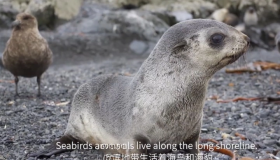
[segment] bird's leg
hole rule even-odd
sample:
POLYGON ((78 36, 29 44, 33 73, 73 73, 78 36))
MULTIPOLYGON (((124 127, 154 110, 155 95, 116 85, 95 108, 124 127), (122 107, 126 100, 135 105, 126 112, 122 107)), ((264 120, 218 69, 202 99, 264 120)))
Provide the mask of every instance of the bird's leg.
POLYGON ((37 95, 38 97, 41 96, 40 87, 41 79, 41 75, 39 75, 38 77, 37 75, 37 79, 38 89, 38 94, 37 95))
POLYGON ((16 75, 14 80, 15 82, 16 87, 15 85, 15 92, 16 92, 15 96, 18 96, 18 85, 19 79, 16 75))

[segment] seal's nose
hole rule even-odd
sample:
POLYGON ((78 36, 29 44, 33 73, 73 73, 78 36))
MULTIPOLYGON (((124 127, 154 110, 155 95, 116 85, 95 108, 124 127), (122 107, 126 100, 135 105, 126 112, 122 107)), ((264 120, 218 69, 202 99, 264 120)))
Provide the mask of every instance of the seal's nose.
POLYGON ((250 44, 250 38, 246 35, 244 35, 244 38, 247 43, 247 46, 251 45, 250 44))

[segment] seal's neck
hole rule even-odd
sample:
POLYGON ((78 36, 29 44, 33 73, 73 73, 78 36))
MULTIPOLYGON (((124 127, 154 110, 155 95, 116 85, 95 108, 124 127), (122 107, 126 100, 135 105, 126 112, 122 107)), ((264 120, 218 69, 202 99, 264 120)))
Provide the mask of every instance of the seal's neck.
POLYGON ((155 48, 153 51, 140 68, 134 79, 134 81, 144 82, 143 85, 147 84, 153 84, 157 88, 164 87, 164 88, 168 87, 173 88, 180 84, 192 84, 193 86, 197 86, 207 84, 210 79, 214 73, 214 71, 203 68, 198 66, 194 63, 187 59, 170 56, 170 54, 163 54, 162 51, 158 51, 155 48))
MULTIPOLYGON (((200 68, 193 67, 191 63, 183 62, 178 59, 176 60, 168 56, 156 54, 156 51, 153 51, 147 60, 143 64, 134 78, 132 84, 137 84, 134 88, 136 89, 136 93, 141 91, 140 96, 136 99, 139 99, 139 103, 153 102, 164 106, 170 107, 179 102, 186 103, 182 101, 189 101, 188 104, 193 104, 194 107, 200 106, 202 109, 205 96, 208 84, 208 82, 212 75, 210 75, 204 71, 200 68), (152 99, 148 102, 147 98, 152 99), (141 96, 144 95, 145 97, 141 96)), ((145 104, 152 106, 156 104, 145 104)), ((185 105, 180 107, 186 107, 185 105)))

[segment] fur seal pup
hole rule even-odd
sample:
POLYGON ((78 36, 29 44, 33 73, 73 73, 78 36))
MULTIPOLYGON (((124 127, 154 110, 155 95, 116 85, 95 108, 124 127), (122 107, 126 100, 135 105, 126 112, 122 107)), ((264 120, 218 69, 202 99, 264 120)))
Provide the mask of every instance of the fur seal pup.
POLYGON ((16 90, 16 95, 18 95, 18 86, 19 76, 31 78, 32 77, 37 77, 38 91, 38 97, 41 94, 40 89, 41 76, 48 68, 52 61, 52 52, 49 47, 47 41, 43 38, 39 32, 38 27, 37 21, 35 17, 29 14, 25 13, 21 13, 16 16, 16 20, 12 23, 13 29, 12 34, 6 45, 3 55, 3 59, 2 59, 4 67, 14 75, 15 79, 16 90))
POLYGON ((157 145, 162 144, 175 144, 177 148, 181 143, 190 144, 194 147, 187 149, 188 153, 198 153, 198 149, 195 147, 199 137, 202 122, 204 101, 209 80, 215 72, 227 65, 237 60, 247 50, 249 43, 249 39, 246 35, 223 23, 214 20, 200 19, 193 19, 184 21, 176 24, 168 29, 163 35, 149 56, 142 65, 134 77, 114 75, 105 75, 97 77, 82 85, 74 95, 70 116, 64 136, 47 147, 43 151, 29 155, 32 157, 47 157, 59 153, 71 150, 68 145, 79 142, 81 144, 93 144, 93 146, 113 144, 117 146, 104 151, 103 153, 117 153, 129 155, 133 153, 141 153, 145 154, 154 153, 165 153, 175 149, 153 148, 157 145), (116 149, 119 144, 134 144, 128 149, 116 149), (150 148, 139 149, 139 143, 153 146, 150 148), (62 149, 62 145, 68 147, 62 149))

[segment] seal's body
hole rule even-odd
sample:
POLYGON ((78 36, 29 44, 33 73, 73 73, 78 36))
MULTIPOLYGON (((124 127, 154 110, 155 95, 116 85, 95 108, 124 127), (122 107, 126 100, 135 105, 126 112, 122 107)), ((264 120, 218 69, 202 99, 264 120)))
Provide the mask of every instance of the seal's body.
POLYGON ((29 14, 25 13, 18 14, 16 19, 13 23, 13 29, 12 34, 10 38, 7 43, 5 50, 3 54, 3 63, 4 67, 8 70, 15 76, 16 90, 16 94, 18 94, 18 89, 17 85, 19 80, 18 77, 20 76, 29 78, 33 77, 37 77, 38 89, 38 95, 40 95, 40 82, 41 76, 48 68, 52 61, 52 53, 49 47, 47 41, 43 38, 39 32, 37 25, 37 21, 35 17, 29 14))
MULTIPOLYGON (((223 23, 212 20, 189 20, 176 24, 166 31, 148 58, 143 64, 136 75, 132 77, 110 75, 98 77, 81 86, 76 93, 73 100, 71 112, 65 134, 62 138, 46 148, 47 149, 31 156, 47 156, 64 151, 66 150, 55 150, 57 142, 68 144, 73 141, 86 142, 93 144, 126 144, 128 143, 136 145, 137 141, 146 144, 178 144, 182 142, 195 145, 198 139, 202 122, 204 101, 209 80, 216 71, 238 59, 245 51, 248 47, 249 39, 246 35, 223 23)), ((159 153, 172 151, 170 149, 164 150, 151 149, 149 150, 134 149, 128 150, 107 150, 108 154, 117 152, 123 154, 140 153, 159 153)), ((198 153, 196 146, 188 152, 193 153, 198 153)))

